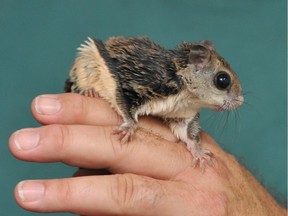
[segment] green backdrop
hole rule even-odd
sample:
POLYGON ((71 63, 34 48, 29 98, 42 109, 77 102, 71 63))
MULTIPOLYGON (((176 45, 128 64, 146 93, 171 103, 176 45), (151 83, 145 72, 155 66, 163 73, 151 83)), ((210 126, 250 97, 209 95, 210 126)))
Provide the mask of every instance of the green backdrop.
POLYGON ((14 201, 13 195, 14 185, 22 179, 70 177, 76 169, 60 164, 36 164, 19 161, 10 154, 7 145, 10 134, 19 128, 38 126, 30 113, 30 101, 37 95, 45 93, 62 93, 63 86, 75 54, 76 48, 89 36, 105 40, 110 36, 120 35, 125 36, 147 35, 165 47, 172 48, 183 40, 196 41, 208 39, 214 42, 217 49, 230 63, 241 79, 245 94, 246 104, 235 113, 226 114, 203 111, 202 127, 207 131, 228 151, 235 155, 266 187, 281 203, 286 203, 287 177, 286 125, 287 121, 286 63, 286 0, 243 0, 239 1, 223 0, 149 1, 119 0, 86 1, 74 0, 0 0, 0 99, 1 103, 0 122, 0 215, 10 216, 39 215, 22 210, 14 201))

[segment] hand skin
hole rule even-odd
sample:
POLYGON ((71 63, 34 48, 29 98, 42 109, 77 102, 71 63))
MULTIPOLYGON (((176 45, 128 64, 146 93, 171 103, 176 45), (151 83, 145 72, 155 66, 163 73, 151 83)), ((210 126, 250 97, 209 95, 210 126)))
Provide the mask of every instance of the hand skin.
POLYGON ((18 204, 24 209, 36 212, 69 212, 82 215, 136 215, 177 216, 231 216, 268 215, 275 216, 286 215, 286 210, 279 206, 275 201, 245 168, 241 166, 233 156, 223 151, 212 138, 205 133, 201 133, 201 145, 214 153, 214 165, 206 167, 204 173, 198 167, 193 169, 191 165, 192 157, 183 143, 177 141, 168 128, 155 118, 147 117, 140 118, 139 127, 132 141, 127 144, 120 144, 116 136, 111 134, 114 128, 121 123, 121 118, 111 109, 107 103, 98 98, 90 98, 74 94, 61 94, 57 95, 42 95, 33 100, 31 108, 34 118, 45 126, 37 128, 28 128, 17 131, 10 136, 9 145, 12 154, 17 158, 25 161, 40 162, 62 162, 71 166, 84 168, 75 173, 75 177, 62 179, 42 180, 27 180, 19 183, 15 188, 15 198, 18 204), (109 170, 112 174, 100 172, 104 168, 109 170))

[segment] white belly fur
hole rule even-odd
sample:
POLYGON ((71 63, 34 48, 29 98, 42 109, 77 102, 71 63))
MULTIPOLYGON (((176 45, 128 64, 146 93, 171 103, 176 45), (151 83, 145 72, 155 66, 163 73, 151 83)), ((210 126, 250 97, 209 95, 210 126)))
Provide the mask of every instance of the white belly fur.
POLYGON ((196 104, 189 103, 187 99, 182 95, 173 95, 175 96, 170 96, 166 99, 160 99, 151 101, 141 106, 137 112, 135 114, 135 119, 138 120, 138 116, 147 115, 152 115, 161 117, 166 118, 190 118, 194 116, 198 113, 200 109, 198 108, 196 104))

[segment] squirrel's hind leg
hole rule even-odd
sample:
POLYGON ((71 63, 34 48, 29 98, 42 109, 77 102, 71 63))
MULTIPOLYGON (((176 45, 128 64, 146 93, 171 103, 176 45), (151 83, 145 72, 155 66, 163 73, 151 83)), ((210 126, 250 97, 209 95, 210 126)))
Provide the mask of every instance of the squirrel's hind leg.
POLYGON ((135 131, 137 127, 136 121, 135 121, 132 119, 124 119, 124 123, 123 123, 117 128, 113 131, 113 135, 114 134, 118 135, 120 142, 123 144, 131 141, 133 137, 135 131))

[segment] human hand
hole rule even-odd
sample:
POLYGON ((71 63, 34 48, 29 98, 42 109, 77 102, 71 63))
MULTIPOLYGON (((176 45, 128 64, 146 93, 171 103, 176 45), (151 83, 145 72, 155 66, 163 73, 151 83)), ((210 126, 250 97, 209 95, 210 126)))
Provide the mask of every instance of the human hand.
MULTIPOLYGON (((172 215, 178 216, 231 215, 285 215, 285 212, 250 174, 233 157, 222 150, 211 137, 201 132, 201 145, 214 153, 214 166, 207 166, 204 173, 199 168, 193 169, 191 165, 192 157, 183 143, 177 141, 168 128, 155 118, 147 117, 140 119, 140 127, 137 131, 132 141, 127 144, 121 144, 112 132, 121 122, 121 118, 112 110, 106 102, 98 98, 90 98, 74 94, 62 94, 60 95, 46 95, 37 97, 32 104, 32 113, 39 122, 47 125, 37 128, 23 129, 12 134, 9 141, 9 146, 13 155, 21 160, 37 162, 63 162, 72 166, 95 170, 105 168, 111 171, 115 175, 92 175, 62 179, 44 180, 29 180, 19 183, 15 189, 15 197, 18 204, 25 209, 38 212, 70 212, 83 215, 172 215)), ((79 176, 88 173, 82 170, 79 176)))

